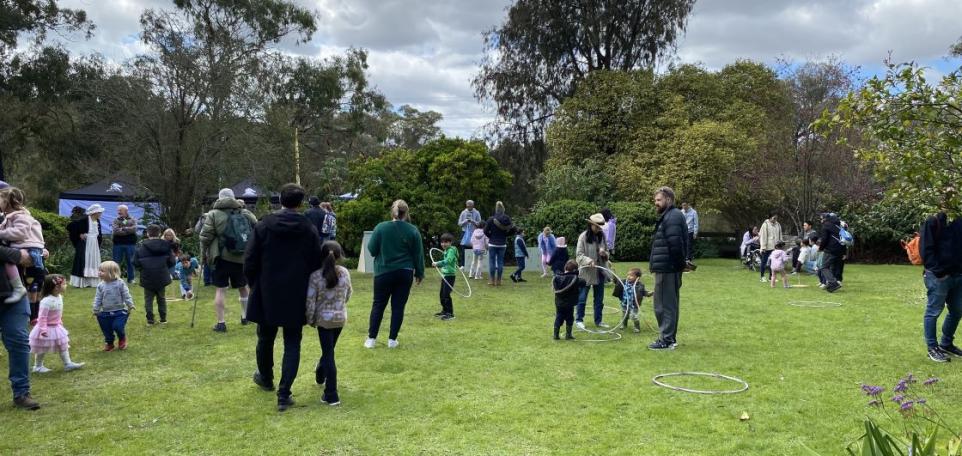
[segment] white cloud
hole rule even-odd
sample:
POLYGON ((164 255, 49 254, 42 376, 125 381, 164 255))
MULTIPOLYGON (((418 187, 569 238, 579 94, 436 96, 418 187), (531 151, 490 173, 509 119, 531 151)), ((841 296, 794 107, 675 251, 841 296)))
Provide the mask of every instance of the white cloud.
MULTIPOLYGON (((318 30, 309 44, 297 46, 289 39, 280 45, 288 53, 329 58, 351 46, 369 49, 370 79, 394 105, 409 104, 417 108, 437 110, 444 115, 442 126, 447 135, 472 136, 494 116, 474 99, 470 84, 481 58, 482 32, 500 24, 511 0, 295 0, 301 5, 318 13, 318 30)), ((895 59, 935 64, 959 37, 958 18, 962 17, 962 0, 699 0, 689 21, 687 35, 680 41, 677 59, 683 62, 701 62, 715 69, 742 57, 772 64, 778 56, 798 60, 835 55, 854 65, 877 68, 891 50, 895 59)), ((85 9, 98 28, 89 42, 74 37, 64 44, 75 53, 98 52, 115 61, 125 60, 144 50, 137 37, 140 29, 139 16, 144 8, 172 8, 171 0, 59 0, 63 7, 85 9)))

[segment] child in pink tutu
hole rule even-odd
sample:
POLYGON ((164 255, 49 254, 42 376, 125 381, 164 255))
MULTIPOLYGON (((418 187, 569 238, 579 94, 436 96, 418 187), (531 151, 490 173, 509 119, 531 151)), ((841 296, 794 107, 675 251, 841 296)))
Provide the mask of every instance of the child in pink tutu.
POLYGON ((63 301, 62 296, 66 286, 66 281, 63 276, 55 274, 46 277, 43 284, 37 324, 33 328, 29 336, 31 352, 35 354, 35 364, 32 372, 39 373, 51 372, 43 363, 45 354, 50 353, 59 353, 63 361, 65 370, 70 371, 83 367, 85 363, 74 363, 69 356, 69 342, 68 333, 62 324, 63 301))

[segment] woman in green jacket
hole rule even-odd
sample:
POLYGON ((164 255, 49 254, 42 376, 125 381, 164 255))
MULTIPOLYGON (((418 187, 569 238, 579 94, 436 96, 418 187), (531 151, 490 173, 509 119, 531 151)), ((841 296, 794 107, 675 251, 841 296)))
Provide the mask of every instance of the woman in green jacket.
POLYGON ((370 315, 369 334, 364 346, 368 348, 374 348, 388 300, 390 299, 392 311, 388 347, 393 349, 398 346, 397 338, 403 319, 405 306, 409 296, 412 282, 420 284, 424 276, 424 255, 422 238, 417 228, 408 221, 409 207, 405 201, 397 200, 391 206, 392 221, 382 222, 375 227, 367 246, 368 251, 374 258, 374 285, 372 310, 370 315))

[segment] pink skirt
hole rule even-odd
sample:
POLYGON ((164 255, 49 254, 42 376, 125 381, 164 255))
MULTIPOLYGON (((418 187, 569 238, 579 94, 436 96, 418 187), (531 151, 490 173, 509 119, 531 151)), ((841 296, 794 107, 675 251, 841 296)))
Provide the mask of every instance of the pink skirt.
POLYGON ((61 325, 49 327, 46 330, 47 335, 45 337, 40 334, 42 330, 39 326, 35 326, 31 331, 29 337, 29 341, 32 353, 36 354, 41 353, 61 352, 69 350, 69 339, 67 330, 61 325))

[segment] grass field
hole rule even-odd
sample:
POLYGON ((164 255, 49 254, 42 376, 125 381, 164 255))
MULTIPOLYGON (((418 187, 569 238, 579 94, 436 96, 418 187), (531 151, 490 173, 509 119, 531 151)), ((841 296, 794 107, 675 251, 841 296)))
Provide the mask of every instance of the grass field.
MULTIPOLYGON (((172 302, 168 326, 146 328, 141 288, 133 289, 138 308, 128 327, 130 347, 126 352, 101 353, 102 337, 90 312, 91 290, 67 292, 64 322, 71 334, 74 360, 88 363, 81 371, 64 373, 58 358, 47 363, 56 371, 32 378, 33 395, 44 404, 40 411, 26 412, 0 406, 0 454, 526 454, 777 455, 804 454, 806 446, 824 455, 842 454, 844 446, 860 434, 863 416, 871 413, 858 386, 862 382, 891 385, 907 373, 944 380, 929 401, 955 426, 962 429, 962 359, 940 365, 926 359, 921 333, 924 292, 917 267, 848 265, 844 290, 832 295, 820 291, 810 275, 800 279, 808 288, 772 289, 732 260, 704 260, 696 273, 684 275, 678 350, 654 353, 645 347, 656 336, 644 327, 641 334, 626 333, 620 342, 552 341, 553 304, 548 281, 529 272, 529 283, 492 289, 475 280, 474 298, 455 298, 456 321, 443 322, 431 317, 437 310, 438 279, 435 273, 412 293, 397 350, 385 348, 387 317, 377 349, 363 349, 371 298, 371 276, 355 274, 349 321, 337 348, 342 407, 320 405, 321 390, 313 381, 313 369, 320 352, 315 332, 306 328, 299 377, 293 389, 297 407, 278 414, 273 394, 260 391, 249 379, 254 369, 255 326, 239 326, 236 293, 229 303, 228 334, 213 333, 212 289, 202 289, 195 328, 189 328, 190 303, 172 302), (740 377, 752 385, 746 393, 720 396, 687 394, 653 386, 653 375, 676 371, 718 372, 740 377), (788 307, 788 300, 829 300, 843 303, 838 309, 788 307), (738 420, 745 411, 752 419, 738 420)), ((678 380, 684 386, 727 388, 729 384, 678 380)), ((4 380, 0 393, 9 404, 9 384, 4 380)), ((653 324, 649 300, 644 301, 644 315, 653 324)), ((6 369, 6 352, 0 352, 0 364, 6 369)))

